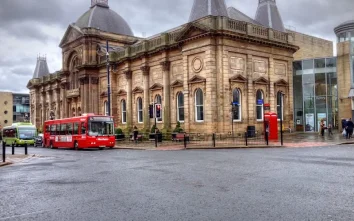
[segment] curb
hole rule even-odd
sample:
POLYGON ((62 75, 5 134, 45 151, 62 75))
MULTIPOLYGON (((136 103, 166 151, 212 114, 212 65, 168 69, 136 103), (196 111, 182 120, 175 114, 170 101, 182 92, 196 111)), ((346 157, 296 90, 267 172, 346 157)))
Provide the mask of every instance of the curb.
POLYGON ((8 166, 9 165, 14 164, 11 162, 3 162, 5 163, 0 163, 0 167, 8 166))

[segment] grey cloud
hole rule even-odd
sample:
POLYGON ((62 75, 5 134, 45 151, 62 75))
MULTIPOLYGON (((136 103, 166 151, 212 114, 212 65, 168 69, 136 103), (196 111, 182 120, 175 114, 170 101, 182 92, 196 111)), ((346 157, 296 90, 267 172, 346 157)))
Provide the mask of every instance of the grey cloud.
MULTIPOLYGON (((61 54, 58 45, 69 24, 75 22, 90 6, 90 0, 74 0, 70 1, 56 0, 0 0, 0 26, 3 31, 9 37, 0 39, 0 44, 8 44, 15 39, 23 41, 26 48, 11 48, 11 53, 5 52, 6 56, 0 56, 0 90, 24 91, 28 80, 33 73, 37 55, 47 53, 49 69, 53 71, 61 69, 61 54), (42 29, 49 26, 54 28, 56 33, 63 33, 54 35, 42 29), (27 80, 27 72, 30 72, 27 80), (1 77, 6 74, 6 78, 1 77)), ((347 20, 354 19, 353 9, 354 5, 354 0, 298 0, 294 1, 284 0, 277 0, 278 7, 285 25, 290 25, 300 32, 329 39, 334 39, 333 27, 347 20)), ((193 4, 193 0, 109 0, 110 8, 122 16, 130 25, 136 35, 140 37, 144 31, 147 37, 181 25, 187 22, 193 4)), ((253 18, 256 13, 258 0, 226 0, 227 5, 236 8, 253 18)))

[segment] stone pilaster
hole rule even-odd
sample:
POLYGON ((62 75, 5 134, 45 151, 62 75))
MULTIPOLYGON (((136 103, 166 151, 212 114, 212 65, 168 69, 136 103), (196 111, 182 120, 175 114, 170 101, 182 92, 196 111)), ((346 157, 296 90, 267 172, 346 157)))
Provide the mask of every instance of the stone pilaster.
POLYGON ((163 107, 163 114, 164 130, 166 131, 170 131, 171 129, 171 119, 170 96, 170 61, 164 61, 159 64, 162 66, 163 74, 163 94, 164 98, 163 107))
POLYGON ((148 66, 142 66, 141 69, 143 73, 144 92, 144 94, 143 110, 144 118, 144 129, 145 131, 149 131, 150 129, 150 125, 149 106, 150 105, 149 98, 150 97, 149 90, 149 81, 150 67, 148 66))
POLYGON ((247 74, 248 84, 247 99, 248 107, 247 105, 248 111, 247 109, 248 114, 248 118, 247 121, 248 125, 256 123, 255 122, 255 103, 256 105, 254 89, 253 84, 253 59, 252 55, 247 55, 247 74))
POLYGON ((129 70, 124 72, 127 82, 127 109, 126 113, 127 119, 127 128, 129 131, 132 127, 132 115, 133 117, 132 108, 132 71, 129 70))
POLYGON ((55 117, 56 119, 60 119, 60 90, 58 87, 55 91, 56 102, 56 106, 55 117))
POLYGON ((98 90, 99 78, 97 77, 91 77, 91 95, 89 111, 94 113, 97 114, 98 114, 99 110, 99 97, 98 90))
POLYGON ((274 84, 276 80, 275 77, 275 67, 274 60, 272 56, 270 56, 269 59, 268 64, 269 64, 268 68, 269 86, 269 95, 268 93, 269 103, 271 108, 271 112, 277 113, 277 106, 276 99, 277 91, 275 91, 275 89, 274 84))
POLYGON ((46 122, 46 95, 45 91, 42 91, 41 98, 42 107, 41 120, 41 124, 42 126, 45 120, 46 122))

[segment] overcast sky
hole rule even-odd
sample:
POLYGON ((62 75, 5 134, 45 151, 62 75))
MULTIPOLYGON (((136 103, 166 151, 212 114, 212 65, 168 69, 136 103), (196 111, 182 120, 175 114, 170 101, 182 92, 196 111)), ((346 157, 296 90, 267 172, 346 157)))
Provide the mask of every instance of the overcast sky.
MULTIPOLYGON (((61 50, 58 46, 69 24, 75 22, 90 6, 92 0, 0 0, 0 90, 5 90, 17 92, 29 92, 26 88, 28 80, 32 78, 38 54, 46 55, 50 72, 61 70, 61 50)), ((300 32, 334 41, 335 37, 333 31, 334 27, 345 21, 354 19, 354 0, 277 0, 278 7, 286 27, 300 32)), ((150 36, 178 26, 187 22, 193 4, 193 0, 109 0, 110 8, 122 16, 130 25, 136 36, 150 36)), ((235 7, 254 19, 259 0, 226 0, 227 5, 235 7)))

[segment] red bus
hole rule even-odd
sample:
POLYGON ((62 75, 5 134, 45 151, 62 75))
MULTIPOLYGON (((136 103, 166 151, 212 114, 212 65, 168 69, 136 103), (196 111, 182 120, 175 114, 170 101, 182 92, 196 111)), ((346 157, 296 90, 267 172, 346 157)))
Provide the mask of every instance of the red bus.
POLYGON ((44 134, 43 147, 49 147, 53 149, 60 148, 60 147, 67 148, 74 148, 75 150, 89 148, 97 148, 101 149, 108 148, 112 148, 115 146, 114 125, 113 118, 108 116, 100 116, 92 114, 84 114, 83 116, 70 118, 47 121, 44 123, 43 134, 44 134))

